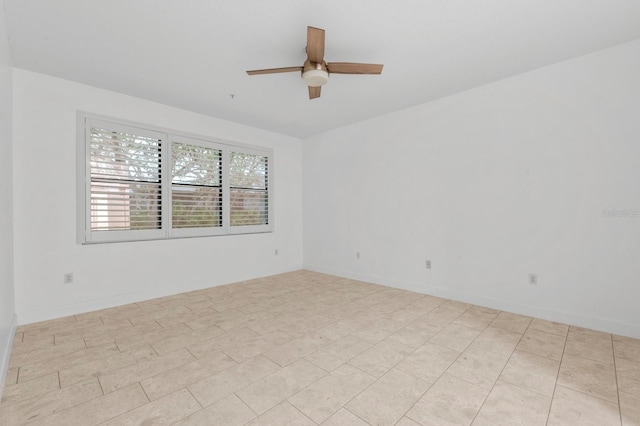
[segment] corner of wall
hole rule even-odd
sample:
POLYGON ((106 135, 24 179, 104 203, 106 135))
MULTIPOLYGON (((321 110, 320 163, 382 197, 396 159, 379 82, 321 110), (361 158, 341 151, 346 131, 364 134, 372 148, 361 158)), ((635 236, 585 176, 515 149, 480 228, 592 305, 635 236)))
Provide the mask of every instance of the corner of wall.
POLYGON ((9 363, 12 349, 12 345, 17 327, 17 315, 14 314, 11 325, 9 329, 9 333, 7 335, 7 340, 4 342, 0 342, 0 348, 4 348, 4 350, 0 357, 0 399, 2 398, 2 394, 4 387, 9 368, 9 363))

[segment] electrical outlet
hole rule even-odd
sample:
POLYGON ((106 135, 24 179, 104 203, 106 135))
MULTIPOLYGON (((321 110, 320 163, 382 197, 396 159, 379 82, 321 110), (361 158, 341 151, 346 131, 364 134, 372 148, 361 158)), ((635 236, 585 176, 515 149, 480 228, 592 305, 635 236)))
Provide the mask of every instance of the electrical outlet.
POLYGON ((64 276, 64 282, 65 284, 69 284, 73 283, 73 273, 65 273, 64 276))
POLYGON ((426 260, 426 269, 431 269, 431 262, 430 260, 426 260))
POLYGON ((532 285, 537 285, 538 281, 537 279, 537 275, 535 274, 529 274, 529 284, 532 285))
POLYGON ((360 252, 357 252, 356 254, 356 258, 359 259, 360 259, 360 252))

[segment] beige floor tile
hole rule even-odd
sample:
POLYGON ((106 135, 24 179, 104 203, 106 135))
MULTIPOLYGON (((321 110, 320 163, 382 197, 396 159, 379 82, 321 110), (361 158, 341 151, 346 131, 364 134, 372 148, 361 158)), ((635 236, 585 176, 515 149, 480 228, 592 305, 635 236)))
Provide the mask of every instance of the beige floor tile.
POLYGON ((20 333, 19 335, 23 338, 27 338, 24 340, 14 341, 12 349, 12 355, 18 355, 26 353, 31 351, 48 347, 51 347, 55 345, 54 335, 50 333, 49 334, 35 335, 27 333, 20 333))
POLYGON ((192 361, 195 359, 187 350, 183 349, 161 356, 150 358, 107 374, 99 376, 100 383, 105 394, 127 386, 133 383, 143 380, 192 361))
POLYGON ((307 361, 302 359, 284 368, 237 392, 236 393, 247 405, 260 415, 322 377, 327 374, 324 370, 307 361))
POLYGON ((562 360, 558 380, 559 385, 616 403, 618 400, 616 378, 614 367, 610 365, 566 354, 562 360))
POLYGON ((76 405, 88 400, 101 396, 102 392, 97 379, 92 379, 73 386, 31 397, 12 404, 4 404, 0 405, 0 418, 4 423, 0 424, 9 426, 23 424, 29 421, 36 421, 57 412, 76 405))
POLYGON ((240 328, 227 331, 223 335, 208 339, 207 339, 188 345, 187 348, 195 357, 199 359, 207 356, 207 354, 227 347, 238 346, 244 343, 257 339, 261 335, 245 327, 240 327, 240 328))
POLYGON ((54 391, 60 388, 58 373, 54 372, 37 378, 33 380, 11 385, 5 387, 2 393, 2 403, 13 403, 35 396, 45 393, 54 391))
POLYGON ((191 425, 214 426, 227 426, 244 425, 256 417, 255 413, 235 395, 231 395, 173 424, 175 425, 191 425))
POLYGON ((247 425, 249 426, 315 426, 315 423, 286 401, 274 407, 247 425))
POLYGON ((366 422, 354 414, 349 411, 345 409, 341 409, 320 425, 325 426, 370 426, 370 424, 366 422))
POLYGON ((87 345, 91 346, 104 343, 106 341, 115 341, 121 351, 131 351, 139 349, 142 346, 151 345, 162 340, 177 336, 192 330, 184 324, 177 324, 171 327, 161 328, 143 333, 135 327, 129 333, 128 329, 121 329, 120 331, 127 330, 128 334, 117 334, 119 330, 106 334, 100 337, 96 337, 91 339, 87 338, 87 345))
POLYGON ((448 300, 439 306, 442 308, 447 309, 457 312, 463 313, 470 309, 473 306, 470 304, 458 301, 450 300, 448 300))
POLYGON ((524 333, 528 327, 532 319, 531 317, 524 316, 516 314, 505 312, 501 312, 495 319, 491 324, 494 327, 501 328, 520 333, 524 333))
POLYGON ((407 417, 402 417, 396 424, 396 426, 421 426, 420 424, 414 421, 407 417))
POLYGON ((281 328, 286 326, 293 322, 301 321, 303 317, 297 313, 283 312, 284 313, 272 314, 268 314, 271 318, 263 318, 259 321, 256 321, 250 324, 246 326, 261 335, 262 335, 274 332, 281 328))
POLYGON ((397 364, 403 360, 415 350, 410 347, 389 339, 386 339, 367 350, 350 361, 349 364, 354 366, 367 373, 375 377, 381 377, 397 364))
POLYGON ((187 307, 183 305, 178 302, 175 306, 168 307, 161 309, 155 309, 150 312, 144 312, 137 315, 128 315, 127 318, 135 325, 152 320, 158 321, 158 320, 162 321, 163 318, 171 317, 175 315, 182 314, 190 314, 191 312, 187 307))
POLYGON ((620 392, 620 405, 622 421, 622 426, 636 426, 640 425, 640 395, 635 395, 620 392))
POLYGON ((88 379, 92 377, 97 377, 109 374, 126 367, 155 358, 158 356, 149 345, 136 351, 117 353, 111 356, 98 359, 84 363, 79 363, 69 368, 64 368, 59 370, 60 380, 61 387, 65 387, 88 379))
POLYGON ((127 426, 142 425, 149 426, 156 425, 158 426, 171 424, 186 417, 202 408, 189 392, 187 389, 181 389, 162 398, 127 412, 106 422, 101 424, 101 426, 127 426))
POLYGON ((318 349, 327 345, 333 342, 333 340, 319 333, 312 333, 312 334, 290 341, 282 345, 264 352, 264 355, 278 364, 284 367, 313 352, 318 349))
POLYGON ((339 339, 332 343, 314 352, 305 358, 327 371, 332 371, 362 353, 373 345, 367 341, 354 336, 349 335, 339 339))
POLYGON ((217 327, 210 327, 210 328, 193 331, 185 332, 175 336, 152 343, 151 345, 158 354, 161 355, 180 349, 204 340, 216 338, 225 333, 224 331, 217 327))
POLYGON ((45 360, 63 356, 82 350, 86 349, 84 340, 81 339, 72 341, 58 345, 38 349, 18 354, 12 354, 10 361, 10 367, 21 366, 25 364, 30 364, 45 360))
POLYGON ((76 318, 73 316, 67 316, 52 320, 39 322, 23 325, 18 326, 16 333, 23 333, 31 331, 50 331, 52 335, 54 330, 63 329, 69 326, 74 326, 76 323, 76 318))
POLYGON ((395 311, 388 316, 391 320, 405 324, 405 325, 410 323, 427 314, 422 308, 420 308, 413 306, 405 306, 395 311))
POLYGON ((258 356, 228 369, 224 370, 205 379, 187 386, 188 388, 199 402, 205 407, 222 399, 233 393, 250 385, 279 370, 279 366, 270 360, 263 356, 258 356))
POLYGON ((613 342, 615 353, 616 358, 626 359, 627 360, 636 362, 640 362, 640 339, 622 338, 617 335, 613 342))
POLYGON ((343 365, 328 375, 323 377, 289 398, 288 401, 315 422, 320 423, 328 418, 336 412, 345 404, 368 386, 375 381, 375 378, 355 368, 348 365, 343 365))
POLYGON ((318 330, 318 332, 334 340, 337 340, 350 334, 358 331, 364 328, 370 324, 370 321, 352 317, 350 318, 346 318, 335 323, 324 327, 318 330))
POLYGON ((585 339, 592 340, 598 340, 602 341, 611 342, 612 340, 612 335, 609 333, 578 327, 574 326, 570 326, 569 330, 569 334, 578 337, 585 339))
POLYGON ((418 320, 402 328, 387 338, 386 340, 392 340, 415 349, 421 346, 436 334, 441 331, 443 327, 429 323, 424 321, 418 320))
POLYGON ((230 356, 235 362, 241 362, 278 347, 290 341, 294 340, 293 337, 279 331, 276 331, 260 336, 254 339, 248 340, 238 344, 223 345, 222 348, 226 354, 230 356))
POLYGON ((19 367, 14 367, 9 369, 8 368, 7 375, 5 381, 5 385, 13 385, 18 383, 18 379, 19 367))
POLYGON ((55 334, 55 339, 56 345, 67 342, 84 338, 116 331, 125 328, 132 328, 133 324, 126 318, 112 318, 105 323, 103 321, 97 325, 91 325, 81 328, 55 334))
POLYGON ((435 296, 427 295, 420 295, 416 294, 415 296, 417 300, 415 300, 409 305, 419 307, 426 311, 426 313, 436 308, 441 305, 447 301, 447 299, 440 298, 435 296))
POLYGON ((394 425, 404 414, 421 396, 429 388, 430 384, 415 377, 394 369, 378 380, 349 402, 345 407, 350 411, 371 424, 380 425, 394 425))
POLYGON ((550 397, 553 395, 560 365, 561 362, 516 350, 512 355, 500 376, 500 380, 550 397))
POLYGON ((459 325, 475 329, 482 331, 498 316, 498 312, 487 312, 482 310, 471 308, 462 315, 455 320, 454 320, 453 324, 459 325))
POLYGON ((516 349, 555 360, 560 361, 563 353, 566 339, 565 337, 536 330, 528 329, 516 349))
POLYGON ((121 340, 120 350, 135 350, 139 346, 131 347, 125 344, 130 341, 137 345, 141 345, 145 343, 143 340, 149 327, 154 327, 156 331, 161 329, 160 325, 153 321, 153 325, 147 324, 144 328, 134 327, 128 327, 85 336, 84 340, 88 348, 101 347, 121 340))
POLYGON ((640 363, 620 358, 616 360, 616 366, 618 385, 619 392, 624 392, 628 394, 640 396, 640 363))
POLYGON ((386 318, 381 318, 372 322, 371 324, 356 332, 352 333, 352 335, 374 344, 380 342, 403 327, 403 323, 386 318))
POLYGON ((460 355, 447 371, 451 375, 475 385, 490 390, 501 373, 509 358, 509 354, 488 351, 478 347, 474 347, 468 349, 460 355))
POLYGON ((416 403, 408 412, 406 416, 425 426, 456 426, 471 423, 486 397, 489 391, 473 385, 445 373, 416 403))
POLYGON ((545 320, 534 318, 530 324, 529 328, 532 329, 548 333, 555 334, 566 337, 568 333, 569 327, 568 325, 560 323, 545 320))
POLYGON ((471 345, 471 347, 477 347, 494 352, 505 353, 512 353, 522 338, 523 333, 516 332, 501 328, 489 326, 477 337, 471 345))
POLYGON ((468 347, 474 339, 480 335, 481 331, 476 329, 453 323, 446 327, 432 338, 428 341, 431 343, 447 347, 458 351, 462 351, 468 347))
POLYGON ((546 423, 551 401, 551 397, 542 395, 504 382, 498 381, 485 401, 482 407, 473 422, 473 426, 497 426, 502 425, 506 426, 519 425, 539 425, 544 426, 546 423))
POLYGON ((444 327, 448 325, 462 315, 462 312, 457 311, 449 309, 439 306, 431 311, 420 319, 427 322, 444 327))
POLYGON ((308 334, 316 331, 335 322, 334 320, 319 314, 312 315, 308 314, 302 316, 301 320, 296 321, 292 321, 279 328, 279 330, 293 337, 302 337, 308 334))
POLYGON ((121 354, 114 342, 111 343, 106 345, 82 350, 58 357, 27 364, 20 366, 19 381, 27 381, 46 374, 64 369, 68 369, 97 360, 103 359, 110 356, 121 354))
POLYGON ((620 426, 620 411, 617 404, 616 404, 575 391, 561 386, 557 386, 552 402, 551 408, 548 421, 548 426, 620 426))
POLYGON ((435 382, 450 366, 460 356, 461 352, 441 346, 429 343, 429 342, 419 348, 404 360, 398 364, 396 368, 404 372, 419 378, 429 383, 435 382))
POLYGON ((370 424, 366 422, 354 414, 349 411, 345 409, 341 409, 320 425, 325 426, 370 426, 370 424))
POLYGON ((564 353, 573 355, 612 365, 614 364, 614 359, 613 346, 610 339, 602 338, 601 336, 593 338, 590 334, 572 332, 573 329, 570 329, 565 347, 564 353))
POLYGON ((208 357, 196 360, 161 373, 141 381, 141 384, 149 399, 153 401, 176 390, 197 382, 213 375, 216 373, 236 365, 234 361, 221 351, 210 353, 208 357))

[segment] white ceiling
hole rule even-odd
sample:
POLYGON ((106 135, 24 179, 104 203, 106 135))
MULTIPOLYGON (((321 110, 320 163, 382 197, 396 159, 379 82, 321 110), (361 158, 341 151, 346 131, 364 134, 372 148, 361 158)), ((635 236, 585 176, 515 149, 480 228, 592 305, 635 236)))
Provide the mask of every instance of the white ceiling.
POLYGON ((332 0, 312 1, 290 0, 4 0, 12 57, 15 66, 290 135, 302 137, 425 102, 563 60, 640 38, 640 0, 332 0), (307 24, 326 29, 326 61, 384 63, 381 76, 332 75, 320 98, 311 102, 299 73, 249 76, 244 71, 250 69, 303 65, 307 24))

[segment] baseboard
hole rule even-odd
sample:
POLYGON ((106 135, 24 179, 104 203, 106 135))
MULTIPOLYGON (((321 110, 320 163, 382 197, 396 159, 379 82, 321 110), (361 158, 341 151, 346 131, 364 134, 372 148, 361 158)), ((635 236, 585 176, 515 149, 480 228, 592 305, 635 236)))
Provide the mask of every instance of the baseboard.
POLYGON ((266 270, 244 271, 241 275, 217 276, 215 282, 208 280, 182 284, 179 290, 174 286, 155 287, 139 291, 84 301, 77 303, 48 307, 47 308, 18 311, 21 325, 74 315, 119 306, 192 291, 268 276, 300 270, 302 265, 291 265, 278 271, 266 270))
POLYGON ((12 349, 12 346, 17 327, 17 315, 14 314, 6 342, 0 342, 0 347, 4 347, 5 349, 1 355, 0 362, 0 400, 1 400, 4 387, 9 367, 9 363, 12 349))
POLYGON ((457 291, 442 287, 427 285, 421 283, 411 286, 395 283, 382 277, 349 271, 334 269, 305 263, 304 269, 311 271, 333 275, 421 293, 500 310, 580 327, 635 338, 640 338, 640 325, 625 323, 609 319, 595 318, 569 312, 551 310, 541 307, 522 304, 506 300, 476 295, 457 291))

